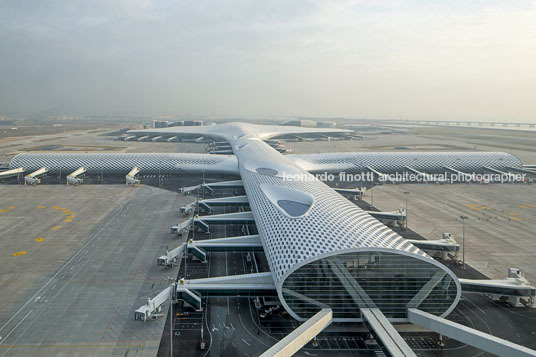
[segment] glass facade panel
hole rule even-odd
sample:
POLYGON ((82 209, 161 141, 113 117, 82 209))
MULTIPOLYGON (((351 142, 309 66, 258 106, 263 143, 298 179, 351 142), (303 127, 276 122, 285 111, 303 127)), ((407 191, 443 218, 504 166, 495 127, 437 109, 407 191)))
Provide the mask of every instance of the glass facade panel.
POLYGON ((408 307, 415 307, 435 315, 441 315, 453 304, 457 295, 457 287, 451 276, 437 265, 409 256, 384 252, 354 252, 327 257, 310 263, 296 270, 284 282, 282 288, 283 298, 293 312, 302 318, 310 318, 322 307, 330 307, 333 311, 333 317, 338 319, 351 318, 360 318, 359 307, 379 307, 387 318, 406 318, 408 307))

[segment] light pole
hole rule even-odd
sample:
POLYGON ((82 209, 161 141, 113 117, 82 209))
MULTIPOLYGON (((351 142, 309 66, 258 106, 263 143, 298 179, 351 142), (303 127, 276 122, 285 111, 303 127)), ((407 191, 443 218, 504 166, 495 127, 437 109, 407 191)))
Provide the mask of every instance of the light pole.
MULTIPOLYGON (((170 294, 171 294, 170 299, 170 343, 170 356, 173 357, 173 317, 172 313, 173 307, 173 291, 171 291, 170 294)), ((171 285, 173 286, 172 289, 175 289, 175 285, 171 285)))
POLYGON ((406 214, 405 221, 405 230, 407 233, 408 225, 408 198, 410 194, 410 192, 408 191, 404 191, 405 201, 405 216, 406 214))
POLYGON ((466 216, 460 216, 460 218, 462 221, 462 257, 463 267, 464 271, 466 269, 465 262, 465 220, 466 220, 470 217, 466 216))

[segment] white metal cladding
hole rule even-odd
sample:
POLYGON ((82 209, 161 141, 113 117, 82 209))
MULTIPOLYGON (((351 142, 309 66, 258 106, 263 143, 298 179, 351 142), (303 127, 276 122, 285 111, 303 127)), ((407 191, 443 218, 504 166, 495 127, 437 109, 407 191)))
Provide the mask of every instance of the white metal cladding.
POLYGON ((229 140, 234 148, 242 148, 234 151, 239 160, 239 168, 242 179, 276 285, 280 291, 281 278, 291 269, 301 263, 326 253, 358 248, 387 248, 394 252, 401 251, 430 259, 427 255, 409 242, 353 204, 287 158, 254 136, 245 135, 238 139, 230 138, 229 140), (313 197, 313 202, 307 213, 298 217, 290 217, 274 205, 262 188, 263 184, 288 188, 307 193, 313 197), (299 180, 289 180, 285 174, 296 175, 299 180))
POLYGON ((280 177, 264 175, 241 169, 241 175, 255 219, 275 281, 277 287, 282 276, 297 264, 325 253, 352 248, 390 248, 395 251, 402 250, 422 256, 427 255, 386 226, 381 223, 321 182, 312 177, 312 181, 286 181, 280 177), (273 205, 263 192, 260 185, 264 183, 292 188, 311 194, 314 198, 314 203, 306 214, 297 218, 293 218, 286 215, 273 205))
POLYGON ((238 174, 237 158, 233 155, 220 155, 185 153, 157 153, 153 154, 139 153, 26 153, 14 157, 10 163, 10 168, 22 167, 28 171, 35 170, 45 166, 51 172, 75 170, 83 166, 90 172, 119 173, 128 173, 134 166, 145 172, 175 173, 180 172, 197 172, 238 174))
POLYGON ((505 170, 509 167, 522 167, 522 161, 512 154, 501 152, 372 152, 356 153, 352 153, 333 153, 319 154, 287 155, 290 159, 296 161, 303 160, 317 165, 336 164, 351 164, 353 167, 345 171, 350 172, 356 172, 365 171, 367 166, 384 173, 391 173, 407 171, 406 166, 428 173, 441 173, 445 172, 445 165, 460 171, 470 173, 474 172, 477 173, 481 172, 485 166, 500 170, 505 170))

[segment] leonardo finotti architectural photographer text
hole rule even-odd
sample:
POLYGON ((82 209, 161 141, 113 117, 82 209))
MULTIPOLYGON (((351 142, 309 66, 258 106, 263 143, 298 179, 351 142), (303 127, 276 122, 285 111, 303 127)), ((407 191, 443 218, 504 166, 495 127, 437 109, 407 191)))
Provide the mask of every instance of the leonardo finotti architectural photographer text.
POLYGON ((450 173, 446 172, 438 174, 419 174, 409 172, 377 175, 372 172, 360 173, 353 174, 344 172, 337 174, 333 174, 325 172, 314 174, 283 174, 283 180, 288 181, 312 181, 319 180, 325 182, 339 181, 340 182, 374 182, 372 181, 405 183, 416 182, 463 182, 467 183, 471 182, 490 183, 523 182, 526 181, 526 175, 522 174, 476 173, 450 173))

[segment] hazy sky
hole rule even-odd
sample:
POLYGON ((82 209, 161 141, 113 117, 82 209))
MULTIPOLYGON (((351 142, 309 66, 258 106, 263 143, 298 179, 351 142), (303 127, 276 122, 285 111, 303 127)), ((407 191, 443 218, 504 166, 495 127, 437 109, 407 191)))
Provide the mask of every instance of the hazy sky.
POLYGON ((452 0, 405 1, 375 0, 342 1, 274 0, 169 1, 69 0, 60 1, 0 0, 0 112, 42 110, 56 106, 64 106, 86 112, 130 111, 203 115, 287 115, 385 118, 478 119, 536 121, 536 1, 452 0))

